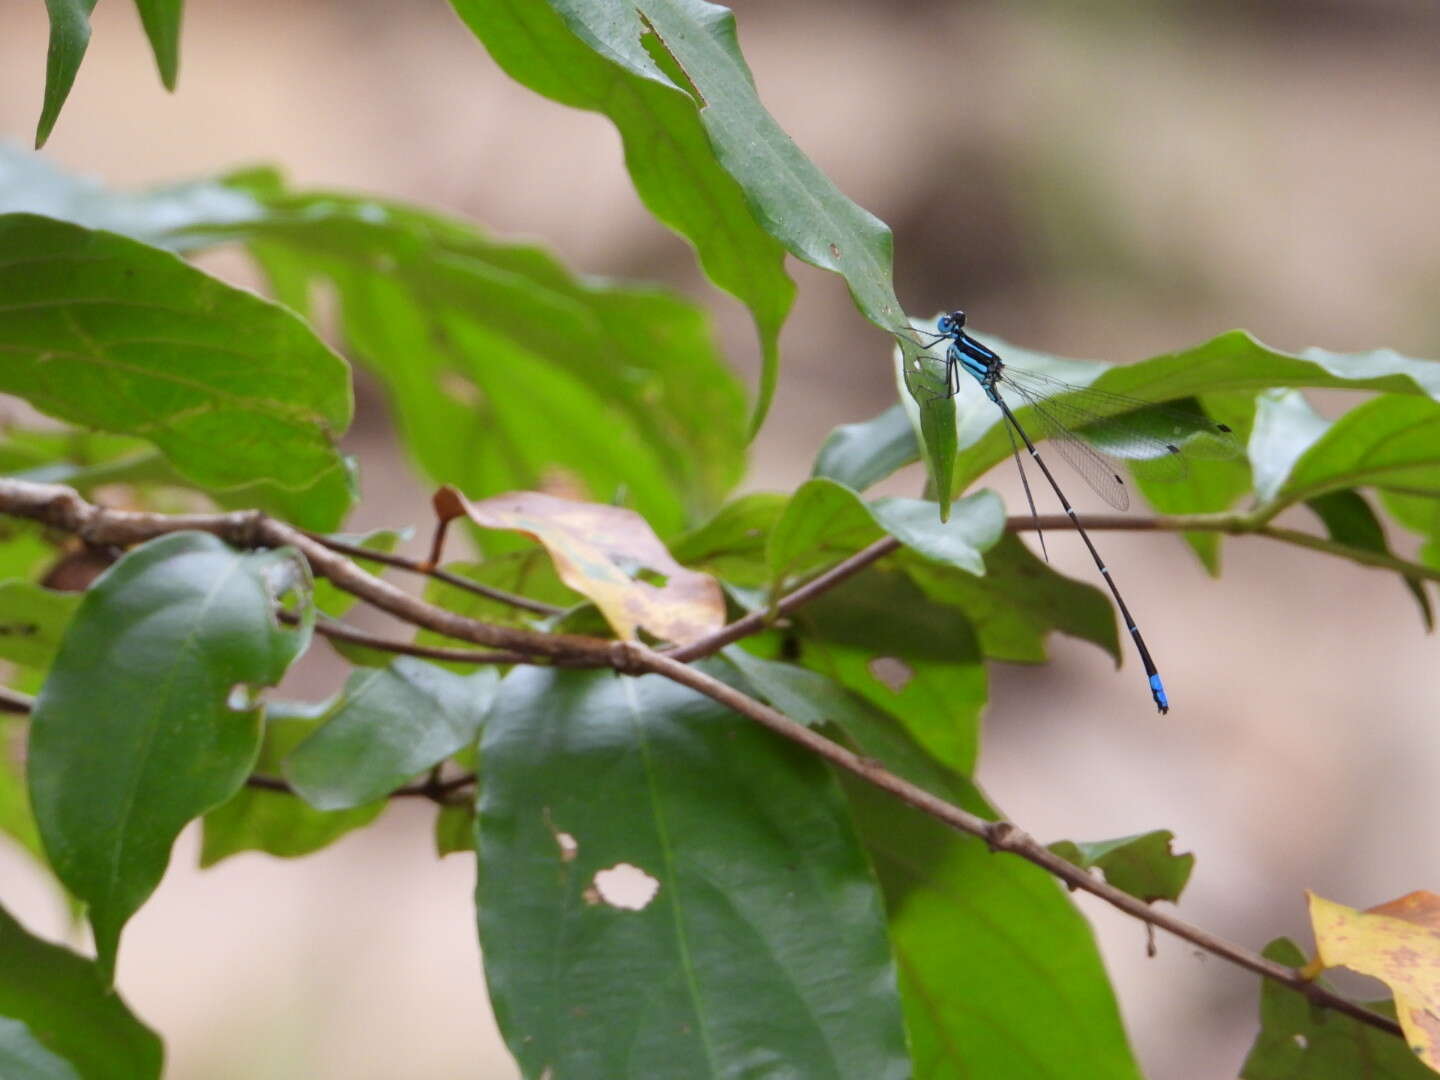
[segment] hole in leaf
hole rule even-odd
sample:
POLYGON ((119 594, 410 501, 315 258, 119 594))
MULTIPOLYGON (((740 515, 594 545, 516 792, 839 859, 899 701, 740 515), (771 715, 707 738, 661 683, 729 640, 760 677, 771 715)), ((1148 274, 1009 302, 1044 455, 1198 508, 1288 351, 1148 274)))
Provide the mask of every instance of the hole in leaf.
POLYGON ((237 683, 231 687, 227 695, 226 704, 227 708, 235 712, 248 712, 259 706, 259 700, 254 688, 247 684, 237 683))
POLYGON ((565 832, 557 832, 554 837, 560 850, 561 862, 573 862, 578 853, 578 842, 573 835, 565 832))
POLYGON ((639 911, 648 906, 659 891, 660 882, 642 869, 627 863, 620 863, 612 867, 596 872, 589 887, 585 891, 583 895, 586 902, 593 905, 602 903, 617 909, 639 911))
POLYGON ((1308 1049, 1308 1038, 1302 1033, 1295 1033, 1292 1038, 1296 1045, 1301 1049, 1308 1049))
POLYGON ((632 580, 649 584, 658 588, 664 588, 668 581, 668 576, 633 559, 621 557, 615 560, 617 564, 632 580))
POLYGON ((872 676, 894 693, 899 693, 905 688, 914 676, 914 670, 903 661, 893 657, 880 657, 870 660, 867 667, 872 676))

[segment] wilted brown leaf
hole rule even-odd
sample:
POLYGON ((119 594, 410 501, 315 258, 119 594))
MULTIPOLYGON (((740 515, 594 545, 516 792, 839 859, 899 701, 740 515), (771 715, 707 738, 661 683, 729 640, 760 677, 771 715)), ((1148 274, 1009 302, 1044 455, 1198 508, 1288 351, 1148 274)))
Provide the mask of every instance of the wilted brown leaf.
POLYGON ((1342 965, 1385 982, 1394 996, 1397 1015, 1411 1050, 1429 1067, 1440 1072, 1440 928, 1437 924, 1440 896, 1419 891, 1363 912, 1309 893, 1310 917, 1317 944, 1318 962, 1326 967, 1342 965))
POLYGON ((445 485, 434 496, 435 509, 442 522, 464 515, 480 527, 524 532, 545 546, 563 583, 592 600, 620 638, 633 641, 641 628, 658 640, 682 644, 704 637, 724 625, 724 597, 717 582, 709 576, 686 568, 675 561, 641 516, 628 509, 566 499, 537 492, 512 492, 473 503, 454 488, 445 485))

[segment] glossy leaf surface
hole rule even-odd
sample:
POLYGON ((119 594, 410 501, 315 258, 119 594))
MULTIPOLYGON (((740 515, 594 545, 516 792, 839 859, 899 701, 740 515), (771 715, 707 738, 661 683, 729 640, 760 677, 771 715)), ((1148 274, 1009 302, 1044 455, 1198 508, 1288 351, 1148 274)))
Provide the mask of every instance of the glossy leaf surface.
POLYGON ((499 676, 488 666, 463 676, 413 657, 396 656, 386 668, 355 670, 321 727, 302 742, 285 760, 284 773, 308 804, 321 810, 350 809, 383 797, 417 775, 474 742, 491 703, 499 676))
POLYGON ((229 701, 234 687, 274 685, 309 642, 308 618, 300 630, 280 627, 272 610, 277 597, 297 588, 308 592, 308 571, 292 552, 239 554, 208 534, 181 532, 162 537, 130 552, 90 588, 74 617, 33 711, 27 771, 39 829, 52 867, 74 895, 87 902, 103 972, 112 974, 121 927, 153 891, 164 872, 174 840, 185 824, 229 798, 243 782, 260 747, 260 710, 229 701))
POLYGON ((724 1077, 781 1073, 804 1062, 807 1076, 877 1080, 910 1076, 879 897, 833 781, 819 762, 706 699, 657 677, 618 678, 609 673, 518 668, 506 678, 481 746, 478 901, 481 936, 492 1002, 503 1033, 527 1076, 724 1077), (636 883, 627 896, 605 872, 623 873, 636 883))
MULTIPOLYGON (((315 809, 297 794, 244 785, 232 798, 204 815, 200 866, 209 867, 229 856, 251 850, 285 858, 299 857, 321 850, 350 832, 371 823, 388 805, 383 798, 350 810, 323 811, 315 809)), ((263 744, 252 771, 272 778, 281 777, 283 760, 306 738, 312 734, 337 704, 333 701, 312 704, 266 703, 263 744)))

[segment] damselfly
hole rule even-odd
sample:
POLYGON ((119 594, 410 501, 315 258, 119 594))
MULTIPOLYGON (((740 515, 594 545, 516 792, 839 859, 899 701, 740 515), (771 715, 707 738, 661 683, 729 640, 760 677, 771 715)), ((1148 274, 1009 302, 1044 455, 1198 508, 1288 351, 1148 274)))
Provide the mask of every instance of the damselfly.
POLYGON ((1121 511, 1129 506, 1129 496, 1118 458, 1144 460, 1152 476, 1178 478, 1187 472, 1183 457, 1232 458, 1241 449, 1230 428, 1203 415, 1066 383, 1040 373, 1007 366, 997 354, 965 332, 965 312, 956 310, 940 317, 927 348, 946 340, 944 392, 936 397, 953 397, 960 389, 960 370, 972 376, 1002 413, 1032 516, 1039 520, 1014 435, 1018 435, 1074 524, 1114 598, 1143 663, 1153 698, 1162 715, 1170 708, 1163 683, 1141 633, 1109 571, 1072 506, 1016 416, 1015 409, 1028 407, 1045 437, 1107 503, 1121 511))

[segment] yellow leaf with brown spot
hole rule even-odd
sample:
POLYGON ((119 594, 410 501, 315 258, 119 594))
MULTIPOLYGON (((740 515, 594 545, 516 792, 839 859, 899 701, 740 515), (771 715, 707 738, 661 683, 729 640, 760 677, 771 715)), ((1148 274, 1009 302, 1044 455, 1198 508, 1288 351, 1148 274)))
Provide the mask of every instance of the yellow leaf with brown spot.
POLYGON ((1391 989, 1398 1016, 1409 1047, 1429 1068, 1440 1071, 1440 896, 1419 891, 1363 912, 1308 893, 1310 915, 1320 963, 1325 967, 1344 966, 1383 981, 1391 989))
POLYGON ((545 546, 563 583, 592 600, 620 638, 634 641, 640 628, 658 640, 682 644, 702 638, 724 626, 725 606, 722 592, 714 578, 678 564, 639 514, 624 508, 567 499, 537 492, 513 492, 473 502, 452 487, 444 486, 434 496, 435 509, 442 523, 462 515, 484 528, 523 532, 545 546))

